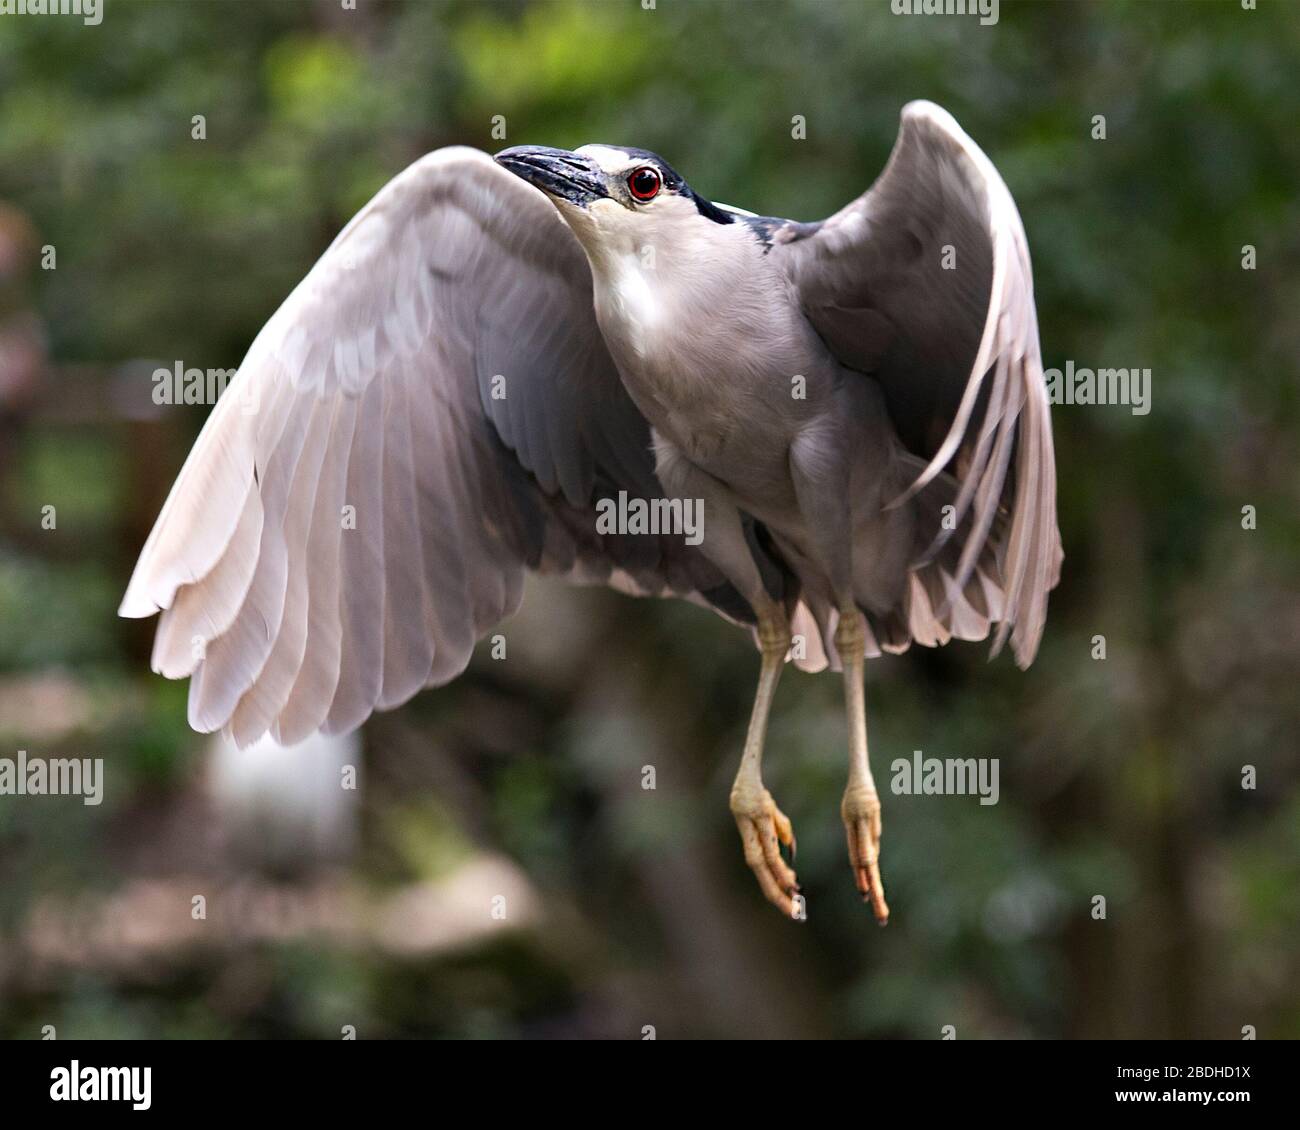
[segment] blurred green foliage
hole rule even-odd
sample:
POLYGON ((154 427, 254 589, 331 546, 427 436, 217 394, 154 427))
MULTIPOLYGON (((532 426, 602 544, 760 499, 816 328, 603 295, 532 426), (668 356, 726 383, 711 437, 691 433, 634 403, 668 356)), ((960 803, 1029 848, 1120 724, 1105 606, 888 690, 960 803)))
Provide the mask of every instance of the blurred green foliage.
POLYGON ((818 219, 861 192, 885 163, 903 102, 923 96, 947 106, 995 161, 1016 196, 1032 244, 1045 363, 1151 367, 1153 411, 1064 406, 1055 410, 1065 568, 1040 658, 1027 674, 969 644, 879 661, 868 672, 868 707, 877 779, 910 753, 1001 758, 1002 802, 886 796, 884 868, 895 919, 882 933, 853 896, 838 817, 845 744, 838 679, 789 675, 780 690, 769 746, 768 784, 796 825, 810 922, 782 924, 753 890, 725 804, 757 667, 749 641, 700 609, 551 590, 508 631, 515 663, 478 662, 464 678, 368 725, 362 845, 349 873, 373 886, 439 877, 476 849, 514 857, 547 899, 546 927, 419 961, 300 941, 181 960, 147 978, 96 968, 31 983, 0 962, 0 1035, 31 1036, 46 1022, 85 1036, 329 1036, 344 1022, 381 1035, 640 1035, 843 1035, 1076 1036, 1300 1036, 1300 459, 1300 222, 1300 5, 1273 0, 1247 12, 1234 0, 1003 0, 999 22, 891 15, 887 0, 660 0, 653 11, 632 0, 360 0, 354 12, 330 0, 108 0, 103 24, 12 18, 0 25, 0 198, 25 212, 59 259, 29 280, 54 361, 43 409, 0 443, 0 700, 0 749, 103 756, 121 773, 102 808, 0 804, 0 949, 16 940, 41 899, 114 890, 130 878, 169 871, 145 833, 202 779, 202 741, 184 727, 184 690, 147 674, 147 636, 114 616, 142 530, 202 419, 188 408, 180 444, 149 451, 143 480, 130 470, 134 436, 119 419, 73 420, 63 366, 91 366, 105 391, 125 362, 234 368, 257 330, 350 215, 409 160, 440 145, 631 143, 663 153, 704 195, 766 214, 818 219), (33 738, 24 695, 50 676, 62 678, 65 725, 33 738), (558 660, 543 639, 563 621, 585 626, 558 660), (58 533, 39 528, 45 504, 58 508, 58 533), (658 767, 656 791, 639 788, 642 765, 658 767), (792 139, 792 116, 807 118, 807 140, 792 139), (1242 506, 1256 507, 1258 529, 1242 529, 1242 506))

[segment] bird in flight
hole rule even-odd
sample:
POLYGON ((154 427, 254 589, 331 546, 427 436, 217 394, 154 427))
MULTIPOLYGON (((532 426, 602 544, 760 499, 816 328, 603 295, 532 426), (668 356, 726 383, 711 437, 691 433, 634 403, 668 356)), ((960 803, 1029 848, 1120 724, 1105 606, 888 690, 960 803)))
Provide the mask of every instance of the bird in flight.
POLYGON ((784 663, 843 671, 848 729, 848 778, 841 809, 856 886, 882 924, 889 914, 880 873, 881 806, 868 759, 864 658, 958 639, 1008 641, 1020 667, 1033 661, 1063 557, 1055 514, 1055 464, 1025 234, 1011 195, 990 161, 944 109, 910 102, 884 172, 864 194, 819 224, 758 216, 704 199, 661 157, 640 149, 593 144, 574 151, 522 145, 492 156, 459 146, 429 153, 394 178, 353 218, 261 331, 195 444, 144 547, 119 612, 134 618, 161 612, 151 665, 167 678, 189 677, 189 723, 248 745, 267 732, 284 745, 348 729, 464 671, 476 642, 520 605, 525 570, 698 602, 753 633, 762 663, 749 728, 730 800, 748 864, 771 903, 800 917, 792 827, 763 784, 761 767, 768 714, 784 663), (702 537, 602 523, 613 501, 698 505, 702 537))

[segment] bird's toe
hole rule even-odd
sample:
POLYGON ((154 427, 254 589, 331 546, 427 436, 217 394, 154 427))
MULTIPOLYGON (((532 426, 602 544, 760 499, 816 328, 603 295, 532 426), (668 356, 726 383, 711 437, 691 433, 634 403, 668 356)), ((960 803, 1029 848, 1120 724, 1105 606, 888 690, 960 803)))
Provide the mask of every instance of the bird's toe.
POLYGON ((850 860, 858 889, 864 901, 869 903, 878 922, 883 926, 888 922, 889 910, 885 897, 879 865, 881 833, 881 818, 878 798, 873 793, 857 802, 846 796, 842 814, 846 830, 850 860))
POLYGON ((765 896, 784 913, 792 917, 798 917, 802 902, 799 885, 794 871, 782 856, 780 849, 781 845, 789 847, 793 856, 796 841, 790 820, 779 809, 766 790, 747 804, 745 797, 732 796, 732 808, 742 840, 746 862, 755 875, 765 896))

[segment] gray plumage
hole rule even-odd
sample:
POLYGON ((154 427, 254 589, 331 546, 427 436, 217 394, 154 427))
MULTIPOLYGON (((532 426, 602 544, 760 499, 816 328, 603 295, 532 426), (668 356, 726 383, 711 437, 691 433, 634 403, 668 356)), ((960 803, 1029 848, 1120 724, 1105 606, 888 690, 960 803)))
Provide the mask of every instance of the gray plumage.
POLYGON ((872 189, 821 224, 758 217, 703 199, 656 154, 602 145, 567 151, 518 146, 496 157, 457 147, 429 154, 396 177, 353 219, 262 330, 196 443, 145 546, 120 610, 129 617, 161 612, 152 665, 168 678, 190 676, 189 720, 197 730, 225 729, 242 746, 269 732, 283 743, 343 730, 463 671, 476 641, 519 606, 525 568, 610 584, 628 593, 687 597, 753 628, 765 662, 733 804, 749 860, 770 899, 789 910, 797 888, 775 845, 793 836, 758 777, 767 712, 792 633, 808 636, 797 663, 845 668, 852 757, 843 813, 860 890, 887 917, 878 870, 879 808, 867 763, 862 656, 993 635, 994 654, 1007 638, 1021 667, 1033 661, 1062 559, 1055 513, 1055 468, 1025 232, 1008 190, 988 159, 944 110, 925 102, 907 105, 892 158, 872 189), (634 499, 682 498, 703 503, 704 538, 607 532, 597 523, 598 505, 623 493, 634 499))
POLYGON ((518 606, 524 567, 611 583, 628 592, 694 597, 741 621, 754 617, 733 579, 710 559, 710 535, 739 514, 742 541, 775 597, 812 612, 833 663, 834 584, 819 541, 851 561, 853 590, 873 634, 867 652, 982 637, 999 621, 1023 666, 1033 658, 1060 563, 1051 441, 1023 229, 1002 179, 946 113, 925 103, 909 105, 887 170, 865 195, 819 226, 786 221, 667 216, 592 260, 547 196, 477 151, 455 148, 429 154, 390 182, 346 228, 259 335, 187 462, 144 550, 120 611, 130 617, 162 611, 153 666, 168 677, 191 676, 190 721, 200 731, 227 726, 242 745, 270 730, 287 743, 318 729, 343 730, 463 671, 475 641, 518 606), (645 499, 673 493, 706 498, 705 544, 691 548, 681 537, 597 534, 594 504, 623 490, 645 499), (943 506, 954 505, 955 530, 942 529, 943 506), (791 395, 795 376, 807 382, 803 400, 791 395))

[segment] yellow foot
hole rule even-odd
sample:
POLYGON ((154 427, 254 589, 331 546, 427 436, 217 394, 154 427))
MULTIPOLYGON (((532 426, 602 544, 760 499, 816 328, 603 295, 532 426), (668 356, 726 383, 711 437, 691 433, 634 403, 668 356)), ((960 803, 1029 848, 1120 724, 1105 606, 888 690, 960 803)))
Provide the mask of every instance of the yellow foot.
POLYGON ((786 915, 794 917, 796 913, 795 897, 800 891, 794 872, 781 855, 780 844, 790 847, 792 860, 797 847, 791 823, 779 809, 766 789, 751 791, 732 790, 731 805, 743 843, 745 860, 754 873, 765 896, 786 915))
POLYGON ((889 915, 879 868, 881 829, 881 806, 875 790, 852 785, 845 792, 840 812, 846 829, 850 861, 853 868, 858 889, 864 900, 870 903, 877 921, 882 925, 887 923, 889 915))

